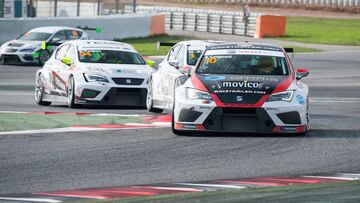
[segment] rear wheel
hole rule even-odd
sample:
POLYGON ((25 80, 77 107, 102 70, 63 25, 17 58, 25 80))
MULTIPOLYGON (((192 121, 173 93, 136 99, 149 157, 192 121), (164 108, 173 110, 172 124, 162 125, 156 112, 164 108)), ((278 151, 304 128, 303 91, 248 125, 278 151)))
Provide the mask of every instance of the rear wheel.
POLYGON ((45 101, 43 101, 44 89, 44 84, 43 80, 44 80, 41 74, 39 74, 36 78, 35 86, 35 90, 34 94, 36 103, 43 106, 48 106, 52 103, 51 102, 45 101))
POLYGON ((79 108, 80 106, 81 105, 75 104, 75 82, 73 77, 71 76, 69 79, 67 87, 67 102, 69 107, 72 108, 79 108))
POLYGON ((44 65, 46 61, 50 58, 51 55, 50 52, 46 49, 42 50, 40 50, 39 53, 38 61, 39 65, 44 65))
POLYGON ((152 84, 152 80, 151 78, 148 86, 148 90, 146 100, 146 107, 149 112, 158 113, 164 112, 163 111, 163 109, 158 108, 154 108, 153 105, 153 95, 152 84))

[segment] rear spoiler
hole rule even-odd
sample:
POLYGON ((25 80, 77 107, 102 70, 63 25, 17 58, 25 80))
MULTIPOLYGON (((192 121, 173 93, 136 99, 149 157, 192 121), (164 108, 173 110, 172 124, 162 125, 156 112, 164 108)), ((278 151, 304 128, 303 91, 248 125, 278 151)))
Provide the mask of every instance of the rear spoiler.
POLYGON ((87 26, 82 26, 84 27, 78 26, 76 27, 79 29, 85 30, 96 31, 98 33, 102 32, 102 29, 100 28, 91 28, 87 26))
POLYGON ((158 53, 159 51, 161 46, 171 46, 171 47, 177 44, 178 43, 168 42, 162 42, 158 41, 156 44, 158 53))
POLYGON ((294 49, 292 48, 284 48, 285 52, 287 53, 291 53, 293 58, 294 56, 294 49))

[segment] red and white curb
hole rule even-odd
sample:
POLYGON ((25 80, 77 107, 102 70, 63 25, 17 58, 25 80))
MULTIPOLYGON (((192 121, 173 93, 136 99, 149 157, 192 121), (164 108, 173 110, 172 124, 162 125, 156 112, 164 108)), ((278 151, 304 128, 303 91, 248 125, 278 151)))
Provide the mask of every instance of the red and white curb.
POLYGON ((167 115, 159 114, 161 115, 129 114, 115 114, 99 113, 77 112, 31 112, 9 111, 0 111, 0 113, 8 113, 29 114, 52 115, 63 115, 86 116, 108 116, 131 117, 139 117, 143 119, 145 123, 136 123, 114 124, 109 124, 87 125, 75 125, 70 127, 60 128, 42 129, 30 130, 14 131, 10 131, 0 132, 0 135, 5 135, 28 134, 53 133, 72 132, 93 131, 97 131, 102 130, 100 131, 111 130, 120 130, 118 129, 126 130, 130 129, 151 128, 163 128, 171 126, 171 115, 167 115))
POLYGON ((144 185, 126 186, 106 188, 85 189, 67 190, 21 194, 0 195, 0 200, 23 202, 34 202, 53 203, 74 201, 94 199, 109 199, 116 198, 123 199, 131 197, 137 197, 154 196, 166 194, 188 193, 208 191, 212 191, 232 189, 241 189, 248 188, 269 187, 301 185, 311 184, 334 183, 360 180, 360 174, 338 173, 334 174, 322 174, 314 175, 292 176, 269 177, 251 178, 220 180, 200 182, 167 183, 159 184, 144 185))

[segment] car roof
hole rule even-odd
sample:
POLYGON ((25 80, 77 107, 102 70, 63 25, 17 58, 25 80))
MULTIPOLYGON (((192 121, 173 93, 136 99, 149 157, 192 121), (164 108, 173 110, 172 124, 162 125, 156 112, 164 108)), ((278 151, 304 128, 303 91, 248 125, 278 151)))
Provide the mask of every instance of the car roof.
POLYGON ((38 32, 51 33, 55 33, 61 30, 70 30, 68 29, 82 31, 81 29, 71 27, 61 26, 47 26, 45 27, 39 27, 31 29, 29 32, 38 32))
POLYGON ((226 42, 228 43, 223 43, 209 46, 207 49, 210 50, 230 49, 254 49, 259 50, 276 51, 283 52, 283 48, 280 46, 275 45, 271 44, 262 43, 246 42, 226 42))
POLYGON ((187 46, 208 46, 217 44, 222 43, 222 41, 206 40, 189 40, 185 41, 182 41, 177 44, 183 44, 187 46))
POLYGON ((88 46, 94 48, 115 49, 122 49, 133 52, 137 52, 134 48, 134 47, 129 44, 121 42, 105 40, 72 40, 65 43, 73 44, 76 46, 81 46, 85 47, 88 46))

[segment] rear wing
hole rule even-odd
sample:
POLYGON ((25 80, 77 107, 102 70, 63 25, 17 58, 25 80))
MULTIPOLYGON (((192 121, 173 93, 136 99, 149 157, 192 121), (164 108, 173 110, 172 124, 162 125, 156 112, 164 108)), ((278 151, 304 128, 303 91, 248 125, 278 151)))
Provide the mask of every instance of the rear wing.
POLYGON ((168 42, 162 42, 158 41, 156 44, 157 49, 158 53, 160 51, 160 47, 163 46, 167 46, 171 47, 177 44, 178 43, 168 42))
POLYGON ((287 54, 290 53, 292 54, 292 57, 294 57, 294 48, 284 48, 284 49, 287 54))
POLYGON ((78 30, 79 29, 85 30, 94 31, 98 33, 101 33, 102 31, 102 29, 100 28, 93 28, 86 26, 80 27, 82 26, 77 26, 78 30))

